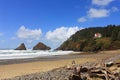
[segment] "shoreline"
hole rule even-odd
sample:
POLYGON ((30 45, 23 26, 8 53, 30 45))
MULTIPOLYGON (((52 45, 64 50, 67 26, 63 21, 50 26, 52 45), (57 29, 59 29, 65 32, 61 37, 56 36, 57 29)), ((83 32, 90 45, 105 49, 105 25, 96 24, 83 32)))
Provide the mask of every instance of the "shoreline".
POLYGON ((0 65, 4 65, 15 64, 25 63, 34 62, 39 62, 39 61, 43 62, 50 61, 63 60, 71 59, 78 58, 79 58, 83 57, 78 54, 78 56, 76 57, 77 56, 73 54, 69 54, 67 55, 60 55, 48 56, 40 57, 32 58, 18 59, 6 59, 0 60, 0 65), (74 56, 71 56, 72 55, 74 56))
POLYGON ((56 68, 63 67, 63 66, 71 64, 71 63, 73 60, 77 63, 79 64, 83 64, 87 63, 94 62, 104 59, 105 59, 119 55, 120 55, 120 50, 116 50, 112 51, 105 51, 99 52, 95 54, 80 54, 82 53, 78 54, 80 53, 76 54, 64 55, 49 57, 43 58, 27 59, 17 60, 18 59, 14 60, 6 60, 0 61, 0 79, 7 78, 11 78, 17 76, 25 75, 39 72, 44 72, 52 70, 56 68))
POLYGON ((103 54, 107 53, 107 54, 111 53, 115 54, 113 53, 120 53, 120 49, 116 50, 104 51, 96 52, 98 53, 92 52, 73 52, 69 54, 61 55, 46 56, 37 57, 33 58, 29 58, 19 59, 1 59, 0 61, 0 65, 4 65, 17 64, 24 63, 37 62, 42 61, 40 62, 50 61, 63 60, 73 59, 80 58, 86 58, 85 55, 86 55, 90 57, 90 56, 93 57, 90 55, 96 55, 103 54))

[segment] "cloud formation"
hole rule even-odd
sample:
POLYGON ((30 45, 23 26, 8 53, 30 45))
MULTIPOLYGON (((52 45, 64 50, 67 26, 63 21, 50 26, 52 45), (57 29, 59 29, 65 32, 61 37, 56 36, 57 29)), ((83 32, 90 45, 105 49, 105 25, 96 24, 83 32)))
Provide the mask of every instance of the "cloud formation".
POLYGON ((113 1, 115 0, 92 0, 92 4, 100 6, 106 6, 108 5, 113 1))
POLYGON ((102 18, 110 16, 111 13, 114 12, 119 11, 119 9, 118 8, 114 6, 108 9, 108 8, 105 7, 107 6, 112 2, 116 0, 92 0, 92 5, 96 5, 95 6, 88 9, 88 11, 86 11, 86 15, 81 17, 76 21, 81 22, 85 22, 89 20, 90 19, 98 18, 102 18))
POLYGON ((75 27, 61 27, 56 29, 52 31, 48 31, 46 34, 46 38, 51 41, 58 42, 62 42, 66 40, 72 35, 79 30, 81 29, 77 27, 77 26, 75 27))
POLYGON ((34 29, 36 30, 29 29, 24 27, 26 26, 22 26, 18 29, 17 33, 17 37, 21 39, 34 39, 38 40, 41 36, 42 32, 41 29, 34 29))
POLYGON ((120 10, 116 7, 112 7, 111 11, 114 12, 118 11, 120 10))
POLYGON ((106 9, 99 9, 91 8, 88 12, 88 17, 93 18, 100 18, 109 16, 110 11, 106 9))
POLYGON ((84 17, 82 17, 78 19, 78 22, 84 22, 88 20, 84 17))

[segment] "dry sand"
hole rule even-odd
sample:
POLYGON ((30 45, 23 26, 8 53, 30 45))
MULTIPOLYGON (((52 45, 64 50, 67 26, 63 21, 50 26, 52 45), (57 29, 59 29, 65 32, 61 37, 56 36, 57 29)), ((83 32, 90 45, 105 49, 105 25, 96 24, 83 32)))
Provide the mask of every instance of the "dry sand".
POLYGON ((0 79, 5 78, 11 78, 17 76, 28 74, 39 72, 43 72, 51 70, 57 68, 64 66, 68 64, 72 64, 71 63, 74 59, 76 63, 81 64, 88 62, 93 62, 99 60, 104 59, 115 56, 116 55, 120 55, 120 50, 117 50, 113 51, 103 51, 96 54, 89 54, 91 55, 87 54, 88 55, 81 54, 83 55, 79 54, 73 56, 75 57, 72 58, 73 55, 68 55, 62 56, 60 56, 65 58, 63 59, 64 58, 53 60, 47 61, 49 60, 45 61, 37 61, 33 62, 21 63, 18 64, 18 63, 3 65, 1 63, 0 68, 0 79), (69 56, 70 58, 70 59, 68 58, 69 56), (66 58, 68 59, 65 59, 66 58))

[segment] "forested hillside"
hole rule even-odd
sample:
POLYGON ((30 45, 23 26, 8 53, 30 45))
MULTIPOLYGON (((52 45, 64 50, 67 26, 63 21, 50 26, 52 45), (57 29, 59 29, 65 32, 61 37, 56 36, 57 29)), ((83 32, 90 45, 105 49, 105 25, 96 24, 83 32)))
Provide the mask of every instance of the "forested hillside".
POLYGON ((77 32, 73 35, 61 45, 61 46, 56 49, 59 50, 67 50, 82 51, 94 51, 103 50, 107 50, 120 49, 120 25, 109 25, 105 27, 100 27, 86 28, 81 30, 77 32))

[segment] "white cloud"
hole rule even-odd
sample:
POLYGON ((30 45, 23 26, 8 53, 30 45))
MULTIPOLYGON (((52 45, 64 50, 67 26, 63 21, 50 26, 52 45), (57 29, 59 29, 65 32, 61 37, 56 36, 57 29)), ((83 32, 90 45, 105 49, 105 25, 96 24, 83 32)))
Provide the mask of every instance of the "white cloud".
POLYGON ((17 33, 17 37, 21 39, 34 39, 38 40, 41 36, 42 32, 40 29, 30 30, 32 29, 25 28, 25 26, 21 26, 18 30, 17 33))
POLYGON ((92 4, 94 4, 100 6, 104 6, 108 5, 113 1, 115 0, 92 0, 92 4))
POLYGON ((111 11, 114 12, 118 11, 120 10, 116 7, 112 7, 111 11))
POLYGON ((110 14, 112 12, 118 9, 115 7, 114 8, 110 10, 107 9, 103 9, 91 8, 88 10, 87 15, 78 19, 78 22, 84 22, 88 20, 88 19, 95 18, 101 18, 108 17, 110 14))
POLYGON ((89 20, 89 19, 100 18, 104 18, 110 16, 110 14, 113 14, 111 13, 116 12, 120 10, 118 8, 114 6, 108 9, 108 8, 105 7, 111 3, 112 2, 116 0, 90 0, 92 1, 92 5, 93 5, 95 6, 88 9, 90 10, 86 11, 86 15, 78 19, 78 22, 85 22, 89 20))
POLYGON ((46 34, 46 38, 51 41, 58 42, 62 42, 66 40, 72 35, 79 30, 81 29, 77 27, 77 26, 75 27, 61 27, 56 29, 52 31, 48 31, 46 34))
POLYGON ((88 20, 84 17, 82 17, 78 19, 78 22, 86 22, 88 20))
POLYGON ((110 10, 104 9, 99 9, 91 8, 88 12, 88 17, 91 18, 100 18, 109 16, 110 10))

